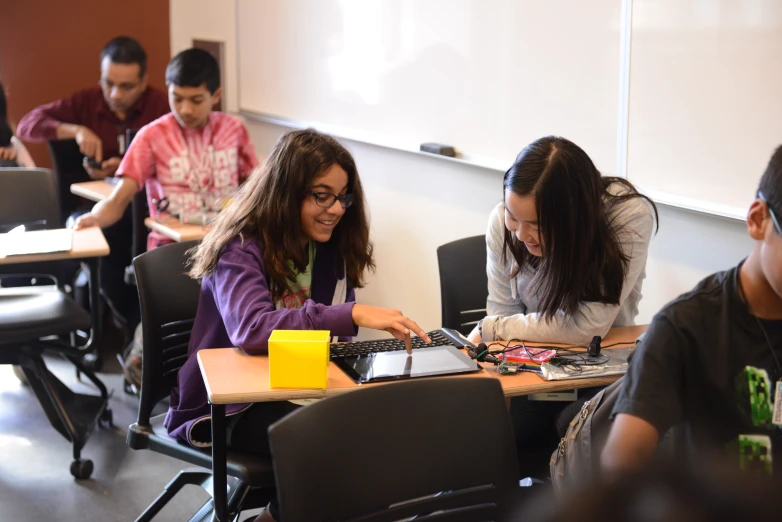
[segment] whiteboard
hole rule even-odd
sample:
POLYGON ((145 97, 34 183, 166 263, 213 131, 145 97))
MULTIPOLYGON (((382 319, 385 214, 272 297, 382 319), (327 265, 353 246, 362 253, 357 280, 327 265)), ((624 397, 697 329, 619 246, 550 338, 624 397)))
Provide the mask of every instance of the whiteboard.
POLYGON ((732 217, 744 217, 772 152, 782 141, 782 2, 769 0, 633 0, 627 160, 627 177, 658 201, 732 217))
POLYGON ((237 0, 239 109, 311 126, 343 137, 415 151, 422 142, 438 142, 454 146, 465 160, 505 171, 525 144, 550 133, 564 136, 582 146, 605 174, 617 174, 620 95, 620 58, 621 0, 313 0, 237 0))

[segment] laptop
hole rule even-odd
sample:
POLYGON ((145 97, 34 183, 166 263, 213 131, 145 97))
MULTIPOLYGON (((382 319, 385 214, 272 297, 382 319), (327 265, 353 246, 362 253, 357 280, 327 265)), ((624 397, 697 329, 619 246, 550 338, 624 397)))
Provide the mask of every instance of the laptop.
POLYGON ((30 255, 71 251, 72 247, 72 230, 68 229, 57 229, 53 230, 47 230, 16 232, 15 231, 0 235, 0 257, 26 255, 30 255))
POLYGON ((403 342, 395 339, 331 344, 331 360, 356 383, 366 383, 477 372, 483 369, 468 356, 456 348, 464 345, 452 335, 447 335, 442 329, 428 333, 433 343, 428 345, 419 338, 413 338, 413 354, 406 353, 403 342))

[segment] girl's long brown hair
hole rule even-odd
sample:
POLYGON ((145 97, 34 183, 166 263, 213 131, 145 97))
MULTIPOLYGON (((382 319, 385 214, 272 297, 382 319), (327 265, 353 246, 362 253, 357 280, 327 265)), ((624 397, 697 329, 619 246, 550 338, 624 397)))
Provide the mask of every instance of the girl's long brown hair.
POLYGON ((524 245, 506 227, 504 233, 503 264, 512 256, 518 266, 512 277, 530 266, 535 272, 531 288, 540 298, 538 311, 549 321, 560 309, 570 316, 575 314, 582 301, 618 305, 629 260, 620 243, 619 234, 624 227, 611 217, 616 206, 628 200, 638 198, 646 200, 651 206, 658 224, 657 208, 651 199, 637 191, 631 183, 622 178, 602 176, 584 150, 565 138, 550 136, 536 140, 523 149, 504 177, 503 189, 521 196, 534 196, 543 257, 537 257, 528 253, 524 245), (610 193, 609 186, 619 184, 624 190, 617 194, 610 193))
MULTIPOLYGON (((301 248, 301 204, 308 197, 314 180, 335 164, 344 169, 348 176, 348 192, 353 194, 354 202, 345 212, 329 240, 344 261, 348 285, 356 289, 363 286, 365 269, 374 270, 373 247, 369 239, 369 228, 363 191, 354 160, 348 151, 333 138, 311 129, 287 133, 279 139, 265 165, 256 169, 240 189, 232 202, 220 215, 213 228, 199 245, 191 251, 192 268, 189 273, 192 278, 202 279, 212 273, 225 246, 240 233, 244 240, 255 239, 263 246, 263 259, 272 301, 277 302, 295 278, 287 262, 291 260, 298 270, 304 270, 307 264, 307 249, 301 248)), ((337 270, 341 271, 343 263, 336 263, 337 270)))

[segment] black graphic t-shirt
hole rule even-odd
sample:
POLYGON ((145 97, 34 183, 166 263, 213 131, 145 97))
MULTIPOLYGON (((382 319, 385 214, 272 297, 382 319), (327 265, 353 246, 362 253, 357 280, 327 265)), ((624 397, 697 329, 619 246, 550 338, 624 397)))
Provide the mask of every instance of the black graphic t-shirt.
POLYGON ((649 422, 663 435, 671 427, 682 424, 688 430, 693 457, 711 458, 719 455, 733 459, 740 470, 782 475, 782 426, 773 425, 775 386, 782 376, 776 359, 782 364, 782 320, 760 320, 771 342, 773 354, 756 318, 750 314, 739 294, 738 279, 739 267, 710 276, 699 283, 692 291, 677 298, 657 314, 632 360, 619 398, 612 413, 632 414, 649 422))

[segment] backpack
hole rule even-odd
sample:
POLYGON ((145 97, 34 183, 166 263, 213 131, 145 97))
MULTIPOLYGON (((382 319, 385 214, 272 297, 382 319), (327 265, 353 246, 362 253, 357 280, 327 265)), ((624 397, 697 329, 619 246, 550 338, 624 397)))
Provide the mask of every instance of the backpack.
POLYGON ((551 458, 550 463, 551 480, 556 491, 560 492, 578 483, 579 479, 590 479, 598 468, 600 455, 611 428, 611 414, 618 397, 623 381, 622 377, 614 383, 600 391, 590 400, 584 403, 581 410, 570 423, 565 434, 551 458))

